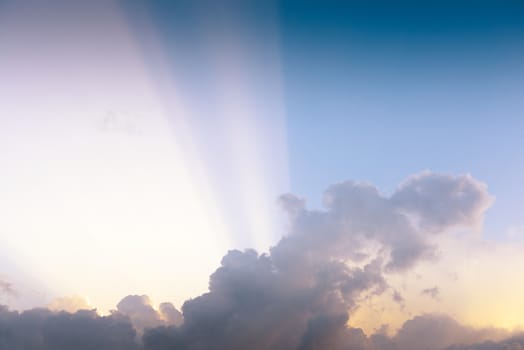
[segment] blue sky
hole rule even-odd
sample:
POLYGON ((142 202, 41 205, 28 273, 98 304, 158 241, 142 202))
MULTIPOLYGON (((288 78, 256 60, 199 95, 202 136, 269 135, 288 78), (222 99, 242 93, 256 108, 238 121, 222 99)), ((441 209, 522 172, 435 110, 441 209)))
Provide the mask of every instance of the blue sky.
POLYGON ((284 6, 283 41, 291 178, 292 189, 316 200, 323 184, 348 178, 371 181, 388 193, 408 174, 423 170, 456 173, 470 173, 486 182, 498 200, 487 216, 486 231, 487 237, 501 237, 510 225, 521 226, 521 209, 524 205, 524 190, 519 183, 523 176, 524 116, 524 66, 523 25, 518 19, 523 7, 515 2, 402 2, 383 6, 344 4, 330 1, 328 6, 284 6))
POLYGON ((346 61, 339 57, 333 61, 311 58, 299 69, 290 68, 287 90, 291 180, 293 190, 317 199, 322 184, 349 178, 371 181, 389 193, 406 174, 428 169, 439 172, 470 173, 488 183, 497 200, 487 217, 487 227, 497 231, 504 231, 508 222, 512 225, 519 225, 524 192, 519 184, 523 174, 522 153, 524 138, 522 117, 524 110, 521 94, 524 90, 522 65, 501 54, 500 62, 488 63, 471 69, 467 61, 441 64, 416 60, 378 67, 377 70, 387 70, 383 75, 367 65, 368 75, 352 64, 349 56, 346 61), (313 69, 321 64, 328 68, 318 72, 313 69))
MULTIPOLYGON (((321 193, 328 184, 347 179, 371 181, 385 192, 392 192, 405 175, 424 170, 455 173, 470 173, 486 182, 497 200, 487 216, 486 233, 488 237, 502 237, 510 226, 521 226, 521 209, 524 205, 524 190, 520 184, 524 169, 521 158, 524 145, 523 123, 524 59, 522 5, 515 1, 500 2, 490 1, 367 2, 311 1, 225 2, 226 6, 214 6, 212 2, 156 1, 151 4, 150 10, 166 47, 174 61, 183 62, 186 68, 175 73, 186 82, 184 91, 209 107, 219 94, 211 89, 214 79, 213 62, 215 58, 209 48, 216 38, 205 33, 205 25, 228 23, 232 33, 242 32, 242 44, 250 53, 249 78, 255 88, 264 91, 265 56, 269 47, 278 49, 285 107, 289 168, 290 190, 308 197, 311 206, 321 207, 321 193)), ((211 108, 201 114, 204 125, 214 118, 211 108)), ((259 103, 265 102, 261 93, 259 103)))

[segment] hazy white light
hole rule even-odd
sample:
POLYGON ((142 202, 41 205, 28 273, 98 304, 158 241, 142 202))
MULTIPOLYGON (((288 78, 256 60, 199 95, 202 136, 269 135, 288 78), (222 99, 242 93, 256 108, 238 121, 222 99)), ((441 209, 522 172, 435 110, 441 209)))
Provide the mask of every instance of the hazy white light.
MULTIPOLYGON (((227 233, 216 213, 213 200, 195 182, 173 137, 169 121, 155 93, 145 68, 114 3, 99 2, 83 8, 72 9, 67 17, 50 11, 33 18, 15 5, 7 9, 13 12, 1 22, 3 35, 0 74, 5 78, 1 86, 2 106, 0 160, 3 168, 0 195, 2 254, 9 256, 26 270, 38 272, 44 300, 62 294, 86 294, 92 296, 93 303, 102 308, 112 307, 118 299, 129 293, 148 293, 159 299, 179 301, 205 289, 208 276, 229 244, 227 233), (97 15, 95 27, 89 12, 97 15), (84 21, 74 22, 80 15, 84 21)), ((24 301, 24 290, 17 302, 22 306, 39 301, 24 301)))
POLYGON ((6 2, 0 22, 0 163, 1 172, 0 191, 0 254, 19 268, 25 275, 5 266, 0 267, 0 274, 8 276, 20 290, 19 296, 11 301, 12 306, 23 308, 46 303, 59 295, 89 295, 93 305, 103 310, 113 307, 120 298, 130 293, 148 294, 157 301, 170 300, 178 303, 207 289, 207 276, 217 265, 226 249, 236 245, 230 239, 235 215, 246 218, 260 248, 266 248, 271 241, 273 196, 285 186, 270 179, 274 174, 268 150, 286 152, 282 140, 283 130, 279 130, 278 141, 253 138, 261 133, 255 128, 265 123, 240 101, 254 98, 241 93, 249 82, 236 79, 225 89, 224 106, 228 118, 225 138, 231 139, 231 153, 220 156, 232 157, 243 194, 241 201, 232 205, 240 210, 234 215, 225 215, 224 207, 230 198, 212 182, 213 169, 208 162, 205 149, 192 141, 191 107, 176 97, 177 82, 171 82, 164 95, 160 94, 140 51, 115 1, 93 1, 67 6, 68 1, 55 1, 45 3, 31 2, 31 8, 18 1, 6 2))

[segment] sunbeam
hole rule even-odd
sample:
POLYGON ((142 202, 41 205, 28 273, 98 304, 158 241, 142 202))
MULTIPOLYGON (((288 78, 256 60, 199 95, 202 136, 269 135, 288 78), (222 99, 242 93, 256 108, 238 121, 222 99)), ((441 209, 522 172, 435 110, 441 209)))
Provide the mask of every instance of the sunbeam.
POLYGON ((216 197, 220 199, 220 206, 237 246, 252 247, 265 250, 279 238, 279 222, 275 199, 279 194, 289 189, 285 114, 280 63, 278 30, 275 4, 268 4, 249 9, 253 11, 263 12, 268 23, 263 35, 249 32, 249 24, 235 8, 233 3, 215 4, 180 6, 178 2, 157 2, 148 6, 141 2, 123 2, 123 8, 130 18, 129 24, 140 42, 146 60, 172 122, 174 134, 185 150, 193 150, 196 154, 190 158, 194 174, 200 174, 216 197), (150 16, 155 14, 166 17, 160 24, 151 23, 150 16), (198 28, 186 22, 188 17, 201 24, 198 28), (195 58, 195 52, 202 52, 205 58, 195 58), (182 100, 172 97, 184 95, 182 100), (179 111, 183 104, 184 112, 179 111))
MULTIPOLYGON (((159 44, 156 52, 145 55, 141 50, 146 43, 135 38, 118 1, 99 1, 69 4, 65 1, 53 1, 45 4, 34 3, 30 10, 21 2, 8 3, 4 9, 5 20, 0 23, 1 41, 0 75, 11 84, 2 84, 0 93, 6 122, 0 136, 1 147, 10 151, 0 154, 4 170, 0 209, 7 214, 1 224, 3 255, 15 257, 25 270, 36 272, 48 291, 37 300, 26 300, 23 293, 11 306, 26 307, 39 305, 58 295, 88 295, 101 310, 107 310, 128 290, 151 295, 154 299, 180 302, 208 288, 206 278, 226 249, 252 245, 266 249, 275 238, 273 207, 276 195, 285 189, 285 182, 275 183, 274 178, 285 179, 282 168, 273 168, 271 158, 284 152, 282 121, 261 135, 266 120, 283 118, 282 109, 253 111, 254 105, 232 110, 233 103, 255 98, 248 93, 253 82, 221 76, 226 107, 212 116, 198 115, 198 109, 178 96, 181 83, 166 77, 156 77, 144 60, 154 55, 167 64, 171 64, 159 44), (205 118, 214 119, 214 129, 198 134, 205 118), (215 133, 215 143, 198 142, 209 133, 215 133), (23 46, 9 37, 15 31, 24 42, 23 46), (246 218, 246 224, 234 222, 238 216, 246 218), (100 290, 100 285, 112 285, 111 290, 100 290), (53 44, 41 47, 42 38, 53 44), (233 187, 237 196, 227 196, 233 187), (224 172, 221 163, 231 168, 224 172), (29 103, 25 96, 34 96, 29 103), (36 60, 33 50, 39 50, 36 60)), ((232 65, 239 54, 232 49, 232 65)), ((249 67, 245 67, 242 74, 249 74, 249 67)))
POLYGON ((519 1, 440 0, 436 1, 154 0, 0 0, 0 350, 400 350, 524 350, 524 284, 518 278, 524 274, 523 176, 524 116, 524 8, 519 1))

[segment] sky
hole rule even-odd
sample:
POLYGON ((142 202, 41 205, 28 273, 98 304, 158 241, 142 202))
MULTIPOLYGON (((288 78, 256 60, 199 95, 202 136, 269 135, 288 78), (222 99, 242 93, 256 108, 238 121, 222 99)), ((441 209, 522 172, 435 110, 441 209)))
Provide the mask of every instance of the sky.
POLYGON ((432 339, 426 349, 524 349, 522 285, 524 237, 524 188, 521 183, 524 176, 524 6, 518 1, 301 1, 285 0, 251 1, 117 0, 69 1, 4 0, 0 2, 0 306, 0 331, 0 349, 59 349, 62 330, 61 321, 97 334, 110 323, 122 332, 85 348, 209 349, 211 345, 240 350, 255 342, 259 349, 421 349, 421 333, 432 339), (17 347, 24 317, 39 319, 33 323, 34 343, 17 347))

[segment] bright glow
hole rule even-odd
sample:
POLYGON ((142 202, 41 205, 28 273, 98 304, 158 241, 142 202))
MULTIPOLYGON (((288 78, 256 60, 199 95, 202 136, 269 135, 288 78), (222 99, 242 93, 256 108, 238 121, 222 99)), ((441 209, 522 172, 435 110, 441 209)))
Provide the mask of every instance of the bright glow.
MULTIPOLYGON (((0 226, 0 252, 17 263, 19 270, 32 272, 30 285, 22 288, 20 295, 11 302, 11 306, 22 308, 45 304, 56 297, 66 295, 89 295, 91 303, 103 311, 113 307, 120 298, 131 293, 150 295, 154 300, 180 302, 207 290, 208 277, 226 250, 236 246, 231 233, 232 222, 236 217, 225 215, 224 206, 230 199, 216 187, 220 184, 205 176, 212 173, 203 149, 191 139, 192 109, 176 97, 176 82, 169 82, 173 87, 167 95, 159 96, 153 79, 115 1, 96 1, 68 7, 68 17, 54 11, 66 2, 56 1, 42 6, 37 16, 27 12, 23 3, 14 1, 2 10, 6 15, 0 23, 0 75, 3 81, 0 87, 0 166, 3 172, 0 187, 0 211, 4 214, 0 226)), ((283 190, 266 181, 266 176, 273 172, 268 155, 260 159, 260 153, 272 140, 252 140, 255 130, 245 131, 254 125, 247 109, 232 111, 228 126, 231 149, 240 153, 212 155, 232 159, 245 202, 232 203, 235 208, 243 208, 235 216, 246 215, 260 247, 269 243, 273 199, 267 195, 283 190)), ((27 277, 0 270, 20 287, 27 283, 27 277)), ((233 95, 243 88, 230 86, 227 104, 249 96, 233 95)), ((238 85, 250 82, 237 80, 238 85)))

